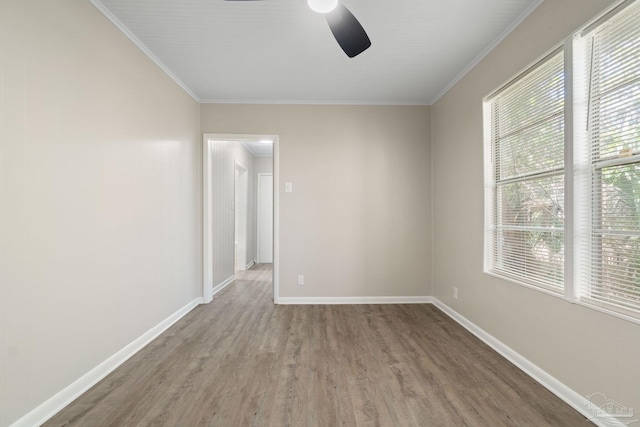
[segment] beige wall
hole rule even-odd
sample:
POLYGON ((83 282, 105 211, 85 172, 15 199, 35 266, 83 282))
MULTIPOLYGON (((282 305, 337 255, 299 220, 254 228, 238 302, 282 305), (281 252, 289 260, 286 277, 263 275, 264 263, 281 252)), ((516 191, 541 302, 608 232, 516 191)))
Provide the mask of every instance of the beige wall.
POLYGON ((0 1, 0 426, 9 425, 188 303, 201 296, 200 148, 198 104, 187 95, 87 1, 73 0, 45 1, 0 1))
POLYGON ((241 134, 277 134, 280 138, 280 208, 280 297, 412 296, 430 295, 430 145, 430 107, 352 106, 222 105, 201 105, 201 132, 241 134), (305 286, 296 286, 297 274, 305 274, 305 286), (284 182, 293 182, 293 193, 284 193, 284 182))
POLYGON ((432 134, 434 230, 433 283, 435 296, 558 379, 584 396, 600 391, 626 407, 640 408, 640 326, 560 299, 483 274, 483 162, 482 98, 560 42, 611 2, 596 0, 547 0, 535 11, 492 52, 432 107, 432 134), (459 300, 452 299, 452 287, 459 287, 459 300))

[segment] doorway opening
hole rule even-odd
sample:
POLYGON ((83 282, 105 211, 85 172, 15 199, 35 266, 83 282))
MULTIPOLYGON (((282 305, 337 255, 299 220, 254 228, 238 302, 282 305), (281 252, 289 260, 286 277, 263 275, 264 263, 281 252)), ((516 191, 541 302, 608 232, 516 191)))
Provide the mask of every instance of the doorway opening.
POLYGON ((277 135, 247 135, 203 134, 203 303, 209 303, 215 294, 234 281, 237 273, 251 268, 254 263, 272 264, 273 302, 278 304, 278 243, 279 196, 277 191, 279 174, 278 167, 279 140, 277 135))

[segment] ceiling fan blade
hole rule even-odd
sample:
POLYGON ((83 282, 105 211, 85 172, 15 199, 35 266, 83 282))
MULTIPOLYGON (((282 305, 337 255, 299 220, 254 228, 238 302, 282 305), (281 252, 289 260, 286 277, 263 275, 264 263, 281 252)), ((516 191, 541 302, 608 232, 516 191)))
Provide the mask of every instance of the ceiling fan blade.
POLYGON ((331 30, 338 43, 348 57, 353 58, 371 46, 371 42, 367 34, 362 26, 352 13, 342 4, 338 2, 338 6, 332 11, 326 14, 326 19, 331 30))

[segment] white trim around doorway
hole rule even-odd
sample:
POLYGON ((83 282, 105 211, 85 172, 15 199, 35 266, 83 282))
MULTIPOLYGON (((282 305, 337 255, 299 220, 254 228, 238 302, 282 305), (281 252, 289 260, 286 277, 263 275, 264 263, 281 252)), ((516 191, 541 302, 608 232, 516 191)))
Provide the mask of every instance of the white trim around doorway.
POLYGON ((268 139, 273 141, 273 210, 273 300, 275 304, 279 304, 279 171, 279 135, 253 134, 226 134, 204 133, 203 138, 202 199, 202 210, 203 220, 202 224, 203 236, 203 280, 202 285, 203 303, 210 303, 213 297, 213 243, 214 239, 213 232, 212 189, 211 183, 212 175, 212 166, 211 157, 212 151, 210 141, 251 141, 268 139))

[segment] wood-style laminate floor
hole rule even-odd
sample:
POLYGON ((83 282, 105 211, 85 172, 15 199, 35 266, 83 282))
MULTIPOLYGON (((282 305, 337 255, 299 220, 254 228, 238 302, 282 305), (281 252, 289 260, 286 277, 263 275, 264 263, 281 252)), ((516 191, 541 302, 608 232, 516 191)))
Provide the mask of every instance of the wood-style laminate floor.
POLYGON ((199 306, 115 371, 50 420, 45 426, 490 426, 574 426, 591 425, 586 419, 477 339, 432 305, 280 306, 272 305, 271 266, 259 265, 244 273, 208 305, 199 306))

